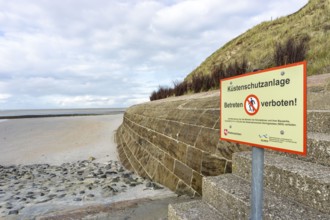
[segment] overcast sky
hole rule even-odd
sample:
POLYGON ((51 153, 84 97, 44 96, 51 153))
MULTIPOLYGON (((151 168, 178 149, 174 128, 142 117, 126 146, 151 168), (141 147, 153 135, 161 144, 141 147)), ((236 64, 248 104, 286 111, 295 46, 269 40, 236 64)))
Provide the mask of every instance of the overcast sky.
POLYGON ((142 0, 67 0, 63 1, 45 0, 0 0, 0 109, 19 109, 125 107, 149 100, 150 93, 160 85, 172 85, 173 80, 181 80, 216 50, 227 42, 260 22, 269 20, 295 12, 308 2, 305 0, 166 0, 162 1, 142 0))

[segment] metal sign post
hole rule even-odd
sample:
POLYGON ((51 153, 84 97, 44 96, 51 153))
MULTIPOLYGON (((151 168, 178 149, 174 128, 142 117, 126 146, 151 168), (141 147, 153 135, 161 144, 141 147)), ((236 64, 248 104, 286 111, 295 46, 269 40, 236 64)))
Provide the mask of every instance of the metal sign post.
POLYGON ((263 218, 263 183, 264 161, 264 149, 262 148, 253 147, 252 152, 252 180, 251 201, 251 220, 262 220, 263 218))

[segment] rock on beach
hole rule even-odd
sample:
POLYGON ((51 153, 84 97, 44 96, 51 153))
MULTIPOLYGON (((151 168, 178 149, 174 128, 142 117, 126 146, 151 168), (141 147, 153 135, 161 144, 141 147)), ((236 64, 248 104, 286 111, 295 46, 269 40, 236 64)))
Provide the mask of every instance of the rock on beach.
POLYGON ((162 187, 123 168, 121 164, 117 161, 109 161, 106 163, 95 163, 93 159, 89 159, 70 163, 64 163, 60 166, 45 164, 24 165, 10 166, 0 166, 0 217, 19 215, 28 207, 52 202, 67 202, 80 204, 87 201, 98 201, 115 195, 141 184, 147 189, 161 189, 162 187))

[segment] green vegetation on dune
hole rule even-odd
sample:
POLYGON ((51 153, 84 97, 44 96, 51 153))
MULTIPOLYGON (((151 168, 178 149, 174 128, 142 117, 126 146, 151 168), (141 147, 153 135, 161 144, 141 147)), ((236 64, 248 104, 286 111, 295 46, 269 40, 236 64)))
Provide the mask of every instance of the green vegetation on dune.
POLYGON ((193 75, 199 74, 210 75, 215 66, 223 64, 230 64, 236 62, 240 62, 245 58, 248 62, 248 70, 268 68, 276 65, 274 58, 274 52, 277 44, 286 42, 289 38, 300 40, 308 38, 308 47, 306 57, 308 64, 308 75, 330 73, 330 0, 310 0, 308 4, 294 14, 271 21, 264 22, 258 25, 232 40, 219 49, 206 59, 203 63, 187 76, 185 80, 191 81, 193 75))

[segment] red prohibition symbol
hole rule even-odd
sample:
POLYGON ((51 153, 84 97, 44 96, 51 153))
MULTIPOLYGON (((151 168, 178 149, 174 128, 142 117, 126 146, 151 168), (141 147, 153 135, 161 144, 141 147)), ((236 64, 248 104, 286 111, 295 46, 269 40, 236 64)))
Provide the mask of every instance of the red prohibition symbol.
POLYGON ((247 114, 251 116, 255 115, 258 112, 260 107, 260 103, 258 97, 252 94, 247 96, 244 102, 244 109, 247 114))

